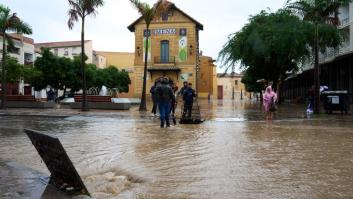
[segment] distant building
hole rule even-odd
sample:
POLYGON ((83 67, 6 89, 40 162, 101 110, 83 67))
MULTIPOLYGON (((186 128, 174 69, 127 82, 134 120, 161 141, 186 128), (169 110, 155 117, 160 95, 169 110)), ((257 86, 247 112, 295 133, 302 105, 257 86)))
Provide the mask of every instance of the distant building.
POLYGON ((216 61, 211 58, 212 57, 205 56, 200 56, 200 73, 198 79, 198 96, 202 98, 212 98, 217 99, 217 66, 213 63, 216 61))
POLYGON ((126 52, 112 52, 100 51, 96 51, 97 56, 102 56, 106 58, 106 65, 109 66, 114 66, 118 68, 120 70, 124 70, 128 72, 131 80, 131 84, 129 86, 129 92, 127 93, 121 93, 120 92, 119 97, 126 98, 133 98, 135 94, 135 81, 133 81, 135 77, 134 74, 134 63, 135 55, 134 53, 126 52))
POLYGON ((93 51, 93 64, 94 64, 99 68, 105 68, 107 65, 107 58, 104 56, 98 53, 96 52, 98 51, 93 51))
MULTIPOLYGON (((16 58, 20 64, 26 65, 30 67, 32 67, 35 59, 35 51, 34 42, 32 38, 27 37, 20 34, 16 34, 12 33, 14 34, 9 34, 14 44, 14 48, 9 48, 9 46, 7 46, 7 54, 12 57, 16 58)), ((12 95, 24 94, 25 95, 30 95, 32 92, 31 86, 23 83, 25 82, 21 79, 19 79, 17 83, 13 84, 8 83, 7 88, 7 94, 12 95)), ((2 41, 3 41, 1 34, 0 36, 0 61, 2 58, 2 51, 3 45, 2 41)))
MULTIPOLYGON (((75 56, 79 56, 81 52, 81 41, 62 41, 60 42, 55 42, 37 43, 33 44, 35 45, 36 51, 40 51, 41 48, 49 48, 52 53, 60 57, 65 57, 73 59, 75 56)), ((101 56, 97 57, 97 55, 93 50, 92 41, 90 40, 85 40, 85 54, 87 57, 86 63, 95 64, 100 68, 104 68, 106 65, 105 61, 106 62, 105 58, 101 56)))
POLYGON ((217 73, 217 85, 218 83, 217 89, 218 99, 233 99, 233 95, 235 100, 236 99, 240 99, 242 93, 244 97, 247 94, 245 89, 245 85, 241 82, 243 76, 242 74, 234 73, 229 73, 225 74, 221 73, 217 73))

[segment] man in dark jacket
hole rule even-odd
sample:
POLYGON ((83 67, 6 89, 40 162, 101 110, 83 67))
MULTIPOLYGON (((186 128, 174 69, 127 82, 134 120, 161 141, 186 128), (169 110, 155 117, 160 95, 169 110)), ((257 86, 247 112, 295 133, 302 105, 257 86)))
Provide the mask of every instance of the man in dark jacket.
POLYGON ((161 78, 161 84, 157 85, 156 91, 158 104, 160 115, 161 125, 160 123, 161 128, 164 128, 165 123, 167 128, 168 127, 170 126, 169 116, 171 107, 171 102, 174 101, 175 101, 175 97, 171 88, 169 85, 169 81, 168 78, 161 78))
POLYGON ((183 91, 183 97, 184 105, 183 118, 188 114, 189 119, 191 116, 193 103, 194 97, 196 97, 195 91, 192 89, 192 85, 193 84, 189 83, 187 88, 183 91))
POLYGON ((188 86, 188 82, 186 81, 184 81, 183 84, 183 86, 178 93, 178 96, 183 96, 183 93, 188 86))

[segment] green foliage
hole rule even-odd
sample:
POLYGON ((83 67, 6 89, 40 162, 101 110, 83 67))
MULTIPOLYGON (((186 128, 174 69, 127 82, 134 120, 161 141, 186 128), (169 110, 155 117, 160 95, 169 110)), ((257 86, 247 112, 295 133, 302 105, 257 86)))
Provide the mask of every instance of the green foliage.
POLYGON ((10 83, 15 83, 19 80, 23 73, 24 67, 24 66, 18 63, 17 59, 16 59, 12 57, 8 56, 7 55, 5 64, 6 70, 6 81, 10 83))
MULTIPOLYGON (((25 79, 37 90, 45 89, 48 85, 56 89, 63 89, 70 88, 70 91, 73 93, 82 89, 82 82, 80 77, 82 76, 81 63, 81 58, 76 56, 73 60, 66 58, 57 56, 50 52, 49 49, 42 49, 42 56, 37 59, 35 63, 35 67, 27 70, 24 73, 25 79)), ((103 85, 109 88, 118 88, 122 92, 128 92, 128 87, 131 82, 128 73, 124 71, 119 71, 116 67, 112 66, 102 69, 97 68, 94 64, 86 64, 85 67, 86 73, 87 87, 96 87, 101 88, 103 85)))
MULTIPOLYGON (((6 69, 6 65, 7 61, 6 60, 7 56, 6 47, 5 48, 6 42, 9 47, 13 47, 13 42, 11 38, 7 33, 8 32, 13 32, 23 34, 31 34, 32 30, 30 26, 24 22, 18 17, 16 13, 11 13, 10 9, 1 4, 0 5, 0 33, 2 37, 2 41, 3 45, 2 50, 1 74, 1 78, 2 92, 7 93, 7 80, 13 81, 16 76, 16 75, 11 77, 10 73, 10 78, 6 77, 6 73, 8 69, 6 69)), ((1 108, 5 108, 7 107, 6 102, 6 95, 2 95, 1 100, 1 108)), ((19 68, 14 65, 10 65, 16 68, 19 68)))
MULTIPOLYGON (((219 54, 219 58, 226 68, 226 71, 230 70, 234 70, 237 63, 241 63, 241 69, 245 71, 246 76, 244 82, 248 84, 252 83, 251 87, 256 87, 258 79, 263 79, 276 83, 279 79, 283 80, 287 77, 287 73, 299 70, 298 65, 305 60, 311 55, 311 47, 315 31, 313 24, 303 21, 287 10, 280 10, 275 13, 270 13, 263 11, 257 15, 253 16, 249 19, 249 23, 244 26, 240 31, 230 36, 228 41, 219 54)), ((328 33, 319 38, 327 45, 334 47, 340 44, 342 38, 339 31, 330 26, 320 26, 322 32, 328 33)))

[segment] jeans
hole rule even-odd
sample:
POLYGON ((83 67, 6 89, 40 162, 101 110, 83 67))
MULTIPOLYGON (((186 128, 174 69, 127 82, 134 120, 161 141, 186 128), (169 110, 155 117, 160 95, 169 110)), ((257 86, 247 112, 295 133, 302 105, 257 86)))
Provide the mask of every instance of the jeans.
POLYGON ((170 124, 169 119, 169 115, 171 106, 170 102, 158 102, 158 106, 160 114, 161 125, 164 125, 166 123, 168 125, 170 124))

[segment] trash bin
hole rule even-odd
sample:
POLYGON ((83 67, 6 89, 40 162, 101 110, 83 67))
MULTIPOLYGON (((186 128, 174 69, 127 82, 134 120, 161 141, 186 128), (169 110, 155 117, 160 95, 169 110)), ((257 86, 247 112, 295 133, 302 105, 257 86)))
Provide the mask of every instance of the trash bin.
POLYGON ((349 114, 348 113, 348 112, 350 108, 350 95, 347 90, 344 90, 340 91, 323 91, 321 94, 323 98, 324 102, 324 108, 327 114, 328 113, 332 113, 332 111, 341 111, 341 113, 349 114))

